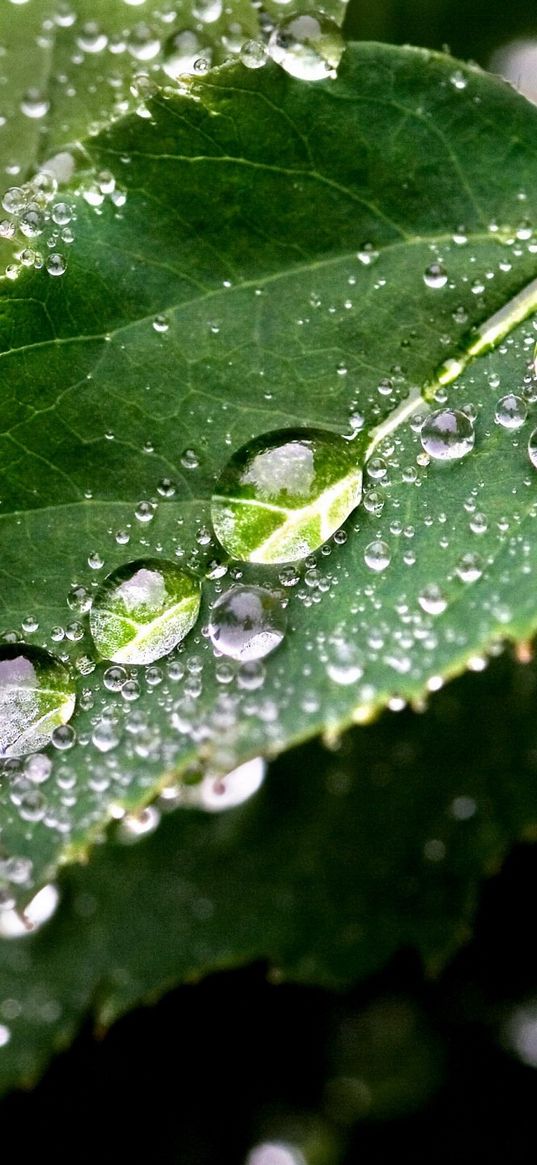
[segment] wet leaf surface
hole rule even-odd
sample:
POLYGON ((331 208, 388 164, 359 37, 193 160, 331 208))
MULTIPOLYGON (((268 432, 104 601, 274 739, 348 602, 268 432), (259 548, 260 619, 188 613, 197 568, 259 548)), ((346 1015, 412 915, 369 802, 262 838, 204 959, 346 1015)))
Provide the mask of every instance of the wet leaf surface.
POLYGON ((185 808, 165 815, 158 830, 134 846, 112 841, 94 851, 89 867, 72 866, 60 878, 60 904, 54 918, 33 935, 0 941, 0 1019, 10 1038, 0 1050, 0 1084, 5 1089, 35 1076, 58 1046, 66 1044, 89 1009, 98 1025, 105 1025, 142 999, 151 1000, 177 982, 192 981, 209 972, 266 958, 273 977, 340 988, 379 970, 397 950, 417 951, 429 974, 436 972, 469 935, 480 879, 495 872, 515 840, 535 837, 537 810, 535 776, 537 741, 533 714, 537 676, 535 667, 515 667, 503 658, 494 662, 486 676, 464 676, 434 698, 425 717, 405 712, 348 734, 340 750, 330 753, 311 743, 275 762, 259 792, 245 804, 217 814, 185 808))
MULTIPOLYGON (((526 452, 532 424, 534 329, 522 320, 533 305, 531 282, 537 268, 533 233, 535 109, 496 79, 422 51, 363 45, 348 47, 337 80, 305 85, 276 68, 224 68, 190 84, 190 97, 160 92, 149 103, 150 119, 131 116, 85 143, 92 164, 61 197, 75 213, 72 245, 62 245, 67 270, 60 278, 30 268, 3 283, 0 300, 3 423, 0 581, 3 629, 71 658, 79 692, 72 747, 52 750, 39 818, 22 815, 16 799, 32 777, 27 764, 8 762, 2 776, 2 845, 6 856, 32 861, 26 879, 13 892, 27 899, 63 859, 79 855, 119 806, 139 807, 176 774, 198 765, 217 775, 260 753, 273 754, 323 730, 331 737, 385 705, 419 700, 507 635, 524 639, 535 629, 535 472, 526 452), (227 566, 210 531, 210 501, 215 483, 234 449, 266 432, 285 426, 320 426, 349 435, 360 427, 355 455, 361 463, 369 430, 386 421, 386 435, 367 462, 365 500, 333 542, 297 568, 227 566), (94 653, 86 611, 96 587, 109 571, 146 555, 171 559, 205 576, 201 619, 177 653, 158 663, 156 672, 133 668, 116 691, 94 653), (252 671, 215 656, 205 635, 211 600, 239 578, 288 593, 288 631, 281 648, 252 671), (471 408, 476 436, 472 452, 447 467, 427 458, 411 415, 424 385, 435 407, 471 408), (514 431, 495 421, 499 398, 510 392, 524 396, 525 426, 514 431), (95 201, 95 171, 110 171, 116 188, 95 201), (470 356, 505 333, 501 346, 479 360, 470 356), (482 329, 503 308, 499 328, 482 329)), ((54 227, 49 221, 38 245, 43 248, 54 227)))

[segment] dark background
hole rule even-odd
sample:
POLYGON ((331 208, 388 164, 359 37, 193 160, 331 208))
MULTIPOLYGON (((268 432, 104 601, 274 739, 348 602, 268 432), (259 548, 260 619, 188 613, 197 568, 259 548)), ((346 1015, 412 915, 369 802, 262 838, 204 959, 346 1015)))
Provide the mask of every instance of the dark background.
MULTIPOLYGON (((525 845, 514 850, 500 873, 483 885, 473 936, 436 980, 427 980, 416 953, 403 950, 382 974, 339 997, 324 990, 272 983, 263 965, 213 976, 198 985, 179 988, 154 1006, 130 1014, 97 1040, 89 1022, 70 1050, 58 1057, 33 1093, 11 1095, 0 1104, 0 1151, 24 1163, 35 1158, 58 1162, 120 1161, 194 1165, 241 1165, 254 1145, 272 1137, 301 1147, 309 1165, 382 1165, 396 1158, 418 1163, 507 1162, 511 1165, 535 1160, 535 1116, 537 1109, 537 1069, 523 1064, 502 1042, 500 1017, 537 994, 534 899, 537 882, 537 846, 525 845), (335 1069, 344 1075, 341 1033, 358 1023, 366 1061, 364 1094, 327 1093, 326 1082, 335 1069)), ((351 0, 346 26, 348 36, 451 49, 452 53, 488 68, 492 54, 513 39, 537 38, 536 0, 381 0, 351 0)))

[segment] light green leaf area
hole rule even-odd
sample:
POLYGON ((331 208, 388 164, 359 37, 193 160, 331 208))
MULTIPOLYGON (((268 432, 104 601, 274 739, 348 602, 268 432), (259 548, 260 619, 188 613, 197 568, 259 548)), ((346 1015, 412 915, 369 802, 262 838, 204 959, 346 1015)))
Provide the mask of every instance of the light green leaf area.
POLYGON ((170 653, 192 628, 196 621, 200 606, 200 583, 194 576, 169 563, 164 564, 159 560, 144 559, 113 572, 98 590, 91 607, 90 630, 95 648, 102 659, 129 664, 149 664, 170 653))
MULTIPOLYGON (((53 0, 29 0, 22 6, 2 0, 0 75, 5 93, 0 98, 0 111, 5 122, 0 128, 0 160, 8 176, 13 172, 8 167, 19 166, 23 177, 38 163, 121 116, 136 104, 129 86, 137 74, 153 76, 160 82, 173 82, 164 67, 168 67, 173 77, 175 60, 186 74, 191 72, 196 59, 220 62, 229 55, 224 39, 231 37, 236 52, 241 45, 234 42, 254 36, 258 29, 258 17, 248 0, 233 0, 224 6, 215 1, 213 6, 201 0, 198 11, 211 17, 210 22, 193 15, 197 5, 187 0, 171 5, 152 0, 133 6, 122 0, 77 0, 63 8, 53 0), (44 101, 40 117, 24 112, 25 95, 29 89, 38 89, 44 101), (178 50, 174 43, 175 36, 183 36, 178 50)), ((2 188, 11 184, 4 176, 2 188)))
POLYGON ((0 1049, 0 1089, 34 1079, 54 1050, 67 1043, 89 1009, 97 1025, 105 1025, 140 1000, 150 1001, 176 983, 257 959, 266 959, 274 977, 341 987, 375 971, 399 948, 417 950, 434 973, 468 934, 480 878, 494 871, 514 839, 534 836, 537 819, 535 700, 536 668, 514 668, 498 659, 485 676, 466 676, 435 697, 426 716, 405 712, 348 734, 340 751, 329 753, 311 745, 290 752, 272 766, 261 790, 244 805, 215 815, 184 809, 165 816, 157 832, 131 847, 110 843, 95 850, 88 868, 72 866, 60 878, 60 906, 40 932, 0 943, 0 1022, 10 1037, 0 1049))
POLYGON ((339 528, 360 502, 362 489, 362 473, 357 464, 357 449, 338 435, 325 430, 305 429, 287 429, 249 443, 230 459, 215 487, 211 502, 211 519, 217 540, 229 555, 242 561, 269 564, 280 564, 303 559, 320 548, 339 528))
POLYGON ((535 588, 537 478, 526 451, 535 405, 517 433, 495 423, 496 402, 504 393, 532 389, 528 368, 536 338, 531 321, 509 330, 532 307, 532 288, 512 303, 537 274, 534 234, 537 111, 495 78, 422 51, 365 45, 348 47, 337 80, 305 85, 270 65, 253 72, 237 65, 195 82, 190 97, 161 94, 151 103, 151 122, 133 115, 87 144, 94 166, 111 170, 127 197, 120 208, 107 199, 95 209, 74 191, 74 238, 61 279, 28 269, 1 291, 0 591, 2 627, 71 657, 79 676, 75 747, 55 754, 40 821, 22 821, 15 802, 20 772, 4 773, 1 797, 2 844, 7 854, 32 857, 32 874, 17 893, 27 895, 64 859, 80 853, 118 805, 140 806, 164 783, 194 764, 219 773, 259 753, 273 754, 323 730, 333 737, 354 720, 367 720, 388 702, 417 701, 505 637, 527 638, 537 623, 535 588), (365 500, 346 524, 345 534, 299 568, 240 567, 217 579, 220 549, 210 536, 210 497, 231 452, 262 433, 288 426, 319 426, 350 435, 360 425, 368 431, 380 421, 393 428, 367 463, 365 500), (201 617, 176 657, 161 661, 159 682, 134 668, 128 692, 110 692, 94 659, 85 617, 67 606, 73 584, 93 593, 103 574, 143 556, 168 558, 214 577, 204 583, 201 617), (252 674, 214 655, 204 633, 212 598, 239 576, 266 586, 287 586, 289 629, 283 645, 252 674), (440 365, 458 357, 462 376, 443 392, 450 403, 475 409, 475 449, 450 468, 425 463, 418 434, 396 409, 405 396, 433 381, 440 365), (501 344, 486 357, 465 362, 487 342, 475 332, 503 308, 501 344), (440 289, 423 276, 432 264, 442 264, 449 278, 440 289))
MULTIPOLYGON (((26 647, 22 649, 16 643, 0 648, 0 725, 2 756, 7 758, 27 756, 48 745, 55 729, 70 721, 75 705, 75 686, 69 671, 58 659, 39 649, 26 647)), ((30 795, 28 811, 35 801, 36 791, 29 782, 27 791, 30 795)))
MULTIPOLYGON (((244 41, 262 37, 258 12, 250 0, 194 0, 146 0, 134 5, 127 0, 74 0, 68 3, 56 0, 27 0, 23 5, 12 0, 0 0, 0 187, 4 190, 64 147, 78 141, 133 109, 144 104, 130 92, 133 77, 146 75, 159 84, 173 84, 179 76, 191 74, 197 59, 214 65, 237 55, 244 41), (28 90, 35 90, 42 100, 25 101, 28 90)), ((325 13, 341 24, 347 0, 330 0, 322 6, 325 13)), ((275 25, 287 14, 277 0, 269 1, 264 9, 275 25)), ((293 6, 293 13, 315 9, 314 0, 301 0, 293 6)))

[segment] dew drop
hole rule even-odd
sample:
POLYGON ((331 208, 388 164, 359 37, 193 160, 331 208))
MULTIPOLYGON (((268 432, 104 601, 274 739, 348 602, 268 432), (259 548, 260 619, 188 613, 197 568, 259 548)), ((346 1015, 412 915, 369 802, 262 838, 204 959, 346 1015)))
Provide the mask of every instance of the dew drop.
POLYGON ((76 38, 77 45, 84 52, 92 54, 97 54, 101 52, 106 48, 108 41, 108 37, 101 30, 99 24, 95 21, 88 21, 82 25, 79 33, 76 38))
POLYGON ((240 448, 229 461, 218 482, 211 504, 212 521, 217 538, 228 553, 239 560, 263 563, 284 563, 299 560, 314 552, 333 535, 360 501, 362 476, 351 453, 352 446, 337 434, 322 430, 290 429, 266 434, 240 448))
POLYGON ((186 803, 199 807, 209 812, 218 812, 233 808, 243 803, 255 794, 262 785, 266 771, 266 762, 262 757, 258 756, 242 764, 224 776, 207 775, 196 785, 183 787, 184 799, 186 803))
POLYGON ((22 212, 26 205, 27 201, 27 195, 25 189, 18 187, 10 187, 2 197, 2 206, 6 212, 16 215, 22 212))
POLYGON ((271 58, 292 76, 305 81, 318 81, 335 75, 344 50, 344 41, 339 28, 334 21, 320 13, 292 15, 273 30, 268 43, 268 51, 271 58))
POLYGON ((56 225, 61 226, 66 226, 71 222, 72 216, 72 210, 65 202, 57 202, 52 209, 51 216, 56 225))
POLYGON ((225 655, 242 662, 254 661, 262 658, 276 649, 282 641, 288 620, 280 596, 264 587, 240 585, 229 589, 214 603, 208 627, 209 636, 214 647, 225 655))
POLYGON ((266 46, 261 42, 254 40, 248 40, 242 46, 240 52, 240 59, 243 65, 250 69, 257 69, 265 65, 268 58, 268 54, 266 46))
POLYGON ((192 10, 192 14, 196 20, 206 24, 210 24, 216 22, 221 16, 223 12, 223 0, 195 0, 192 10))
POLYGON ((459 559, 456 566, 456 572, 461 581, 468 583, 477 581, 483 575, 483 563, 481 558, 477 553, 469 552, 465 552, 459 559))
POLYGON ((59 253, 53 253, 48 256, 45 264, 47 273, 52 276, 58 277, 64 274, 66 269, 66 261, 64 256, 59 253))
POLYGON ((364 242, 360 247, 357 253, 358 260, 365 266, 370 266, 379 258, 379 252, 372 242, 364 242))
POLYGON ((63 752, 71 749, 76 742, 76 733, 73 727, 68 724, 56 727, 52 734, 52 743, 56 749, 63 752))
POLYGON ((27 117, 31 119, 39 119, 45 116, 49 109, 50 103, 38 88, 29 88, 25 94, 22 100, 20 108, 22 113, 27 117))
POLYGON ((45 217, 43 212, 39 206, 35 203, 29 203, 26 206, 19 220, 19 230, 28 238, 35 238, 42 234, 45 224, 45 217))
POLYGON ((525 401, 520 397, 514 394, 507 394, 497 402, 495 413, 495 421, 502 427, 511 430, 515 430, 521 427, 525 423, 528 413, 527 407, 525 401))
POLYGON ((156 33, 146 24, 142 23, 132 29, 128 39, 127 46, 128 52, 138 61, 148 61, 154 59, 159 53, 161 46, 160 40, 156 33))
POLYGON ((180 462, 183 468, 190 470, 198 469, 200 463, 198 455, 195 450, 188 448, 181 453, 180 462))
POLYGON ((359 651, 353 643, 341 635, 334 635, 328 643, 326 670, 329 677, 333 682, 341 686, 347 686, 357 683, 363 675, 363 664, 359 651))
POLYGON ((55 729, 69 721, 73 714, 75 706, 75 692, 74 683, 67 666, 44 650, 19 643, 0 647, 0 756, 15 757, 37 752, 49 743, 55 729))
POLYGON ((423 450, 434 460, 459 460, 470 452, 473 448, 475 440, 474 428, 470 419, 464 411, 452 409, 440 409, 430 414, 424 422, 420 432, 420 438, 423 450))
POLYGON ((469 524, 472 532, 479 535, 486 533, 488 529, 488 520, 485 514, 478 512, 473 515, 469 524))
POLYGON ((450 81, 453 86, 456 90, 464 90, 467 85, 467 79, 461 70, 455 70, 450 77, 450 81))
POLYGON ((391 559, 391 552, 387 543, 380 540, 375 540, 366 547, 364 553, 364 560, 369 569, 376 572, 382 572, 389 566, 391 559))
POLYGON ((157 486, 158 493, 163 497, 170 498, 174 496, 176 491, 176 484, 169 478, 162 478, 159 482, 157 486))
POLYGON ((115 666, 105 670, 103 677, 103 682, 108 691, 116 692, 120 691, 128 679, 126 669, 120 666, 115 666))
POLYGON ((421 591, 418 597, 418 602, 423 611, 431 615, 436 616, 442 614, 445 610, 447 606, 447 599, 437 584, 430 584, 421 591))
POLYGON ((147 501, 140 501, 135 510, 135 516, 138 521, 145 524, 153 520, 155 512, 153 505, 147 501))
POLYGON ((117 832, 117 840, 124 844, 131 844, 152 833, 156 830, 160 822, 160 814, 158 809, 153 805, 149 805, 137 813, 128 813, 124 815, 119 825, 117 832))
POLYGON ((200 583, 194 576, 171 562, 149 559, 130 563, 109 574, 96 593, 90 615, 90 630, 99 655, 104 659, 126 664, 149 664, 170 653, 194 625, 198 615, 200 604, 200 583))
POLYGON ((165 334, 169 329, 169 322, 166 316, 161 314, 154 317, 152 324, 153 330, 158 333, 165 334))
POLYGON ((435 290, 443 288, 446 284, 448 280, 448 275, 444 267, 439 263, 436 262, 429 265, 426 269, 423 276, 424 281, 427 287, 435 290))
POLYGON ((94 728, 91 739, 93 744, 99 752, 105 754, 115 749, 118 745, 120 741, 120 736, 116 725, 112 722, 106 719, 102 719, 94 728))

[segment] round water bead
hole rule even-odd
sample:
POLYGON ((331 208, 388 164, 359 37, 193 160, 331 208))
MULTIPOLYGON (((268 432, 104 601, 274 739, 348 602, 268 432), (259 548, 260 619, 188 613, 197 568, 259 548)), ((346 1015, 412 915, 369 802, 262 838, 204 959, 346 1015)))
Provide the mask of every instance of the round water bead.
POLYGON ((212 520, 217 539, 231 556, 240 560, 268 564, 280 564, 299 560, 314 552, 333 535, 360 502, 362 485, 362 472, 355 462, 355 448, 338 435, 326 430, 296 428, 268 433, 241 447, 228 462, 217 484, 211 505, 212 520))
POLYGON ((434 460, 459 460, 470 452, 473 448, 475 440, 475 432, 471 421, 467 414, 459 410, 448 408, 442 408, 432 413, 425 419, 420 432, 420 440, 424 451, 434 460))
POLYGON ((156 559, 147 559, 126 564, 108 575, 96 593, 90 615, 90 630, 99 655, 104 659, 123 664, 149 664, 170 653, 192 628, 198 616, 201 593, 200 583, 196 577, 173 563, 156 559))
POLYGON ((242 662, 257 660, 269 654, 279 646, 285 634, 287 619, 279 594, 259 586, 238 585, 228 590, 214 603, 208 628, 211 641, 216 649, 224 654, 242 662))
POLYGON ((271 58, 292 76, 305 81, 317 81, 333 76, 340 62, 344 48, 344 41, 339 28, 331 19, 320 13, 309 13, 289 17, 274 29, 268 43, 268 51, 271 58))
POLYGON ((435 262, 429 265, 426 269, 423 276, 426 286, 432 289, 440 289, 444 287, 449 279, 446 271, 440 263, 435 262))
POLYGON ((75 706, 75 685, 68 668, 59 660, 44 650, 21 643, 15 643, 0 647, 0 757, 17 757, 40 751, 49 743, 55 730, 69 721, 73 714, 75 706))
POLYGON ((506 429, 515 430, 521 427, 527 419, 528 411, 525 401, 519 396, 509 393, 500 399, 496 404, 495 417, 496 423, 506 429))

